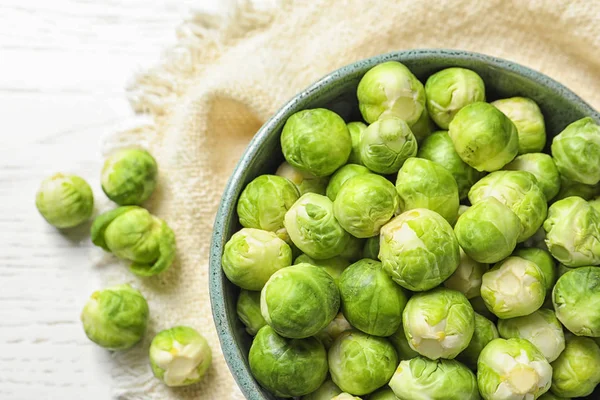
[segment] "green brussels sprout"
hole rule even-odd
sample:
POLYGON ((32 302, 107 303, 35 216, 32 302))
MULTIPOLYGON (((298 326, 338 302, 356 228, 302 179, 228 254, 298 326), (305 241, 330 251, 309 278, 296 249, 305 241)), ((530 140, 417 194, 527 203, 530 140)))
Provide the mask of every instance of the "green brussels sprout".
POLYGON ((490 320, 494 322, 498 320, 498 317, 488 310, 488 309, 482 297, 480 296, 474 298, 468 299, 471 304, 475 312, 480 314, 490 320))
POLYGON ((472 338, 475 329, 474 320, 474 311, 467 298, 461 293, 457 291, 443 288, 437 288, 428 292, 416 294, 409 299, 402 316, 402 321, 408 342, 411 348, 420 354, 434 360, 440 358, 453 359, 467 347, 472 338))
POLYGON ((539 396, 538 400, 570 400, 572 399, 560 397, 555 395, 549 391, 545 393, 540 397, 539 396))
POLYGON ((473 184, 483 177, 484 174, 478 171, 464 162, 459 156, 456 151, 453 143, 447 131, 437 131, 425 139, 421 144, 417 153, 417 157, 432 161, 447 169, 451 173, 455 180, 458 188, 459 196, 461 200, 466 198, 469 190, 473 184))
POLYGON ((487 400, 520 399, 536 399, 550 388, 552 377, 552 368, 541 352, 527 340, 518 338, 504 339, 498 338, 490 342, 481 352, 477 366, 477 377, 479 390, 483 398, 487 400))
POLYGON ((299 111, 288 118, 283 128, 280 140, 284 157, 289 164, 303 171, 309 172, 315 176, 322 177, 330 175, 336 170, 347 162, 352 149, 352 141, 345 122, 339 115, 332 111, 322 108, 299 111))
POLYGON ((329 324, 337 314, 340 307, 340 297, 338 288, 333 278, 321 268, 306 263, 302 263, 281 269, 273 274, 261 291, 261 313, 268 324, 279 334, 288 338, 304 338, 315 335, 329 324))
POLYGON ((351 122, 346 125, 351 136, 352 148, 350 155, 347 162, 351 164, 363 165, 360 156, 360 141, 362 132, 367 128, 367 125, 362 122, 351 122))
POLYGON ((375 236, 367 239, 364 245, 363 251, 363 255, 365 258, 369 258, 374 260, 378 260, 380 247, 380 236, 375 236))
POLYGON ((371 68, 360 80, 357 90, 357 94, 360 111, 365 121, 372 123, 383 117, 395 117, 405 120, 407 124, 412 125, 418 121, 425 109, 425 91, 422 84, 407 67, 397 61, 388 61, 371 68))
POLYGON ((348 243, 342 252, 339 256, 349 261, 350 263, 355 262, 363 258, 363 250, 365 243, 365 239, 355 237, 351 235, 350 236, 348 243))
POLYGON ((311 193, 307 193, 301 197, 288 211, 285 215, 284 224, 291 239, 298 248, 310 257, 316 259, 326 259, 340 255, 347 246, 350 240, 350 234, 344 230, 334 216, 333 204, 328 197, 311 193))
POLYGON ((241 194, 237 204, 237 211, 241 226, 249 228, 261 229, 274 232, 279 230, 284 227, 284 217, 286 213, 298 199, 300 195, 298 189, 290 180, 274 175, 261 175, 249 183, 245 188, 241 194))
POLYGON ((343 391, 360 396, 374 391, 389 382, 398 363, 398 358, 393 346, 387 339, 375 336, 371 336, 360 331, 350 330, 342 333, 334 342, 328 353, 329 368, 332 379, 343 391))
POLYGON ((436 287, 453 274, 458 266, 460 259, 459 246, 452 228, 444 218, 431 210, 423 209, 415 209, 403 213, 393 219, 381 229, 380 251, 379 256, 385 270, 396 283, 412 291, 424 291, 436 287))
POLYGON ((425 107, 421 116, 417 122, 411 126, 411 130, 416 139, 419 144, 425 139, 433 132, 437 129, 434 123, 430 118, 427 109, 425 107))
POLYGON ((151 214, 146 210, 137 206, 123 206, 102 214, 95 219, 91 228, 91 239, 94 244, 122 259, 132 261, 129 270, 138 276, 153 276, 168 269, 174 260, 176 249, 174 233, 166 222, 151 214))
POLYGON ((298 190, 300 195, 307 193, 316 193, 321 195, 325 195, 326 190, 329 180, 327 177, 318 177, 308 172, 300 170, 292 166, 288 162, 283 162, 278 168, 275 175, 288 179, 295 185, 298 190))
POLYGON ((538 185, 544 194, 547 201, 553 199, 559 192, 561 185, 561 179, 553 159, 548 154, 540 153, 531 153, 518 156, 504 167, 505 170, 523 171, 528 172, 535 176, 538 185))
POLYGON ((419 354, 411 348, 405 333, 404 328, 402 323, 399 324, 398 330, 388 337, 388 339, 392 344, 396 350, 398 356, 400 360, 407 360, 419 356, 419 354))
POLYGON ((322 268, 337 282, 342 273, 351 263, 346 259, 340 256, 333 257, 328 259, 320 260, 316 260, 310 257, 305 254, 302 254, 294 260, 294 265, 305 263, 311 264, 322 268))
POLYGON ((396 173, 409 157, 414 157, 417 153, 417 142, 415 137, 406 122, 398 118, 385 118, 374 122, 361 134, 360 151, 360 157, 364 165, 372 171, 382 174, 389 174, 396 173))
POLYGON ((475 327, 473 336, 467 347, 455 358, 462 362, 470 368, 472 369, 476 369, 479 356, 481 352, 489 342, 499 337, 498 331, 493 322, 478 313, 474 313, 475 319, 474 318, 475 327))
POLYGON ((573 196, 581 197, 585 200, 590 200, 594 197, 600 194, 600 183, 595 185, 587 185, 582 183, 576 182, 561 176, 561 184, 559 192, 553 199, 554 202, 573 196))
POLYGON ((242 289, 237 299, 236 309, 238 317, 242 322, 246 328, 247 333, 252 336, 255 336, 256 334, 266 323, 261 313, 260 306, 260 291, 250 291, 242 289))
POLYGON ((485 263, 492 263, 500 261, 511 254, 516 246, 517 238, 522 230, 520 221, 517 215, 494 197, 489 197, 472 206, 460 217, 455 225, 454 230, 460 246, 469 257, 478 262, 485 263))
POLYGON ((447 279, 443 283, 446 288, 456 290, 464 294, 469 299, 480 296, 480 291, 483 275, 490 267, 486 264, 477 262, 471 258, 460 248, 460 260, 459 265, 455 272, 447 279))
POLYGON ((352 327, 341 311, 326 327, 314 336, 322 342, 326 349, 329 349, 333 343, 342 332, 352 329, 352 327))
POLYGON ((516 250, 513 254, 515 256, 520 257, 533 262, 538 266, 544 277, 545 285, 547 291, 551 291, 557 279, 555 261, 548 251, 537 248, 524 248, 516 250))
POLYGON ((80 317, 87 337, 95 343, 110 350, 124 350, 132 347, 141 340, 146 330, 149 313, 148 304, 141 293, 127 284, 123 284, 94 292, 84 307, 80 317))
POLYGON ((566 127, 561 133, 554 137, 551 148, 553 158, 561 175, 568 179, 588 185, 595 185, 600 182, 600 125, 596 124, 592 118, 586 117, 575 122, 566 127))
POLYGON ((546 243, 552 256, 562 263, 569 267, 575 267, 600 264, 600 214, 584 200, 578 197, 568 197, 551 205, 548 211, 548 217, 543 225, 546 235, 546 243))
POLYGON ((333 209, 335 217, 341 226, 352 235, 359 238, 366 238, 378 235, 382 226, 388 222, 399 208, 399 197, 393 184, 382 176, 374 174, 362 174, 349 179, 341 188, 333 204, 333 209))
POLYGON ((345 392, 331 398, 331 400, 361 400, 361 398, 360 397, 356 397, 348 393, 345 393, 345 392))
POLYGON ((444 129, 448 129, 450 123, 459 110, 469 104, 477 102, 485 102, 485 86, 483 81, 478 74, 468 69, 462 68, 448 68, 431 75, 427 80, 425 86, 425 90, 427 102, 427 109, 431 117, 438 126, 444 129))
POLYGON ((553 311, 548 309, 540 309, 529 315, 507 319, 500 319, 498 322, 498 330, 501 337, 506 339, 513 338, 519 338, 527 340, 537 347, 550 363, 556 360, 565 347, 565 339, 561 325, 553 311))
POLYGON ((36 195, 36 207, 45 220, 50 224, 61 229, 74 227, 86 221, 91 217, 94 207, 94 202, 93 193, 87 182, 83 179, 77 176, 58 173, 42 181, 41 185, 36 195))
POLYGON ((366 174, 371 174, 371 171, 367 168, 361 165, 353 164, 346 164, 339 169, 332 175, 326 190, 327 198, 328 196, 334 202, 342 186, 350 179, 356 176, 366 174))
POLYGON ((226 243, 222 259, 222 267, 225 274, 232 283, 244 289, 257 291, 262 289, 273 273, 292 264, 292 253, 289 246, 273 232, 250 228, 244 228, 232 236, 230 240, 226 243))
POLYGON ((565 349, 552 364, 553 371, 552 380, 551 391, 556 395, 564 397, 584 397, 590 395, 600 382, 600 348, 592 339, 567 335, 565 349))
POLYGON ((600 267, 581 267, 570 271, 561 276, 558 280, 553 290, 553 304, 556 312, 556 316, 567 329, 576 335, 581 336, 585 336, 600 337, 600 267))
POLYGON ((518 152, 518 139, 517 128, 503 113, 488 103, 476 102, 463 107, 455 116, 449 126, 449 135, 453 142, 456 152, 464 162, 479 171, 493 172, 500 169, 514 159, 518 152))
POLYGON ((119 205, 140 205, 150 197, 156 187, 158 179, 158 167, 156 162, 152 155, 145 150, 136 148, 128 148, 119 150, 110 155, 106 160, 103 167, 101 175, 101 185, 103 190, 107 197, 119 205))
POLYGON ((446 169, 435 162, 419 158, 408 158, 398 173, 396 183, 396 188, 405 211, 417 208, 425 208, 436 212, 446 219, 450 224, 454 224, 457 218, 459 203, 458 187, 451 173, 446 169))
POLYGON ((541 227, 547 215, 547 201, 545 196, 537 184, 537 180, 533 174, 523 171, 497 171, 488 175, 473 185, 469 192, 468 196, 471 203, 475 204, 488 197, 494 197, 511 209, 519 218, 523 230, 516 241, 522 242, 534 235, 537 230, 541 227))
POLYGON ((342 274, 339 281, 339 287, 343 314, 352 326, 368 334, 378 336, 391 336, 397 329, 401 322, 402 313, 407 302, 407 298, 401 287, 396 284, 383 269, 380 262, 369 259, 362 259, 348 267, 342 274))
POLYGON ((316 390, 306 395, 301 397, 301 400, 331 400, 335 396, 342 393, 341 389, 330 379, 328 379, 316 390))
POLYGON ((374 393, 368 396, 368 400, 398 400, 394 393, 390 387, 384 387, 374 392, 374 393))
POLYGON ((154 375, 170 387, 188 386, 202 380, 210 366, 212 361, 212 351, 206 339, 194 329, 186 326, 178 326, 159 332, 152 340, 149 351, 150 364, 154 375))
POLYGON ((519 146, 519 154, 532 153, 536 153, 542 151, 546 143, 546 132, 544 118, 538 105, 532 99, 521 97, 513 97, 492 102, 491 104, 497 108, 509 118, 513 122, 517 129, 519 146))
POLYGON ((287 398, 306 395, 318 389, 326 379, 328 369, 327 354, 323 345, 318 339, 311 337, 303 339, 289 339, 278 335, 272 327, 266 325, 257 334, 251 346, 248 358, 251 372, 260 385, 272 392, 275 396, 287 398))
POLYGON ((529 315, 541 307, 544 301, 546 292, 546 284, 544 276, 540 268, 533 262, 520 257, 511 256, 498 263, 489 271, 484 274, 482 278, 481 295, 488 309, 498 317, 503 319, 529 315))
POLYGON ((417 357, 412 359, 401 361, 389 384, 395 395, 400 400, 480 400, 476 377, 469 369, 459 362, 452 360, 441 359, 437 360, 430 360, 424 357, 417 357))

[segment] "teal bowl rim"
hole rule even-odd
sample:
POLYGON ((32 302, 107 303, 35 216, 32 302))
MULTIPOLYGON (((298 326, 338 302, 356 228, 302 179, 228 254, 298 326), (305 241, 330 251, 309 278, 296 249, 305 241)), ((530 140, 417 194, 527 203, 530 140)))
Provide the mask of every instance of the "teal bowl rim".
POLYGON ((226 279, 221 268, 221 258, 224 246, 227 240, 223 223, 227 216, 235 212, 239 187, 243 182, 243 172, 252 162, 266 138, 273 134, 279 134, 274 130, 283 120, 287 119, 298 103, 318 92, 323 87, 354 73, 358 69, 366 69, 388 60, 410 61, 430 57, 443 57, 450 60, 476 60, 505 71, 520 75, 540 85, 548 87, 557 92, 564 98, 576 106, 582 114, 590 116, 600 123, 600 114, 571 90, 546 75, 516 63, 499 58, 473 52, 443 49, 418 49, 386 53, 358 61, 340 68, 328 74, 300 92, 278 110, 258 131, 246 148, 227 184, 214 222, 209 265, 209 286, 211 306, 214 320, 223 353, 230 370, 242 392, 248 400, 263 400, 260 386, 253 377, 241 349, 236 342, 229 320, 223 294, 226 279))

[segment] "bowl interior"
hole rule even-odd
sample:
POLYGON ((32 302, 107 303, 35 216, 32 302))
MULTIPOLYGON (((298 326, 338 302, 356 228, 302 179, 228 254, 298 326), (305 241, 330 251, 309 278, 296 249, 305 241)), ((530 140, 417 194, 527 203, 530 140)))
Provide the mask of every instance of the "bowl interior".
POLYGON ((548 136, 547 149, 550 145, 551 138, 557 134, 568 124, 589 115, 600 123, 600 115, 571 91, 555 81, 539 73, 514 63, 480 54, 459 51, 437 50, 412 50, 386 54, 357 62, 342 68, 328 75, 297 95, 280 109, 257 133, 240 160, 226 187, 215 222, 210 258, 210 293, 214 319, 224 355, 233 375, 245 396, 252 400, 276 399, 255 381, 249 370, 247 356, 252 341, 236 314, 236 302, 239 289, 227 280, 221 269, 221 256, 225 244, 232 234, 241 229, 236 211, 237 198, 248 182, 262 174, 273 174, 280 163, 284 161, 279 140, 282 127, 289 116, 298 111, 308 108, 324 107, 335 111, 348 122, 362 120, 357 106, 356 89, 360 78, 374 65, 390 60, 401 61, 424 83, 431 74, 448 67, 462 67, 472 69, 482 77, 486 85, 487 101, 516 96, 530 97, 538 103, 545 117, 548 136))

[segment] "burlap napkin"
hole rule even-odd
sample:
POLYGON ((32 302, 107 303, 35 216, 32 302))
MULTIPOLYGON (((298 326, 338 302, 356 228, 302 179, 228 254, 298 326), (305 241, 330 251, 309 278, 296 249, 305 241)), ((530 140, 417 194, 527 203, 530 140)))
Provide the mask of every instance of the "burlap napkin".
POLYGON ((155 123, 116 135, 116 143, 145 142, 157 159, 161 173, 160 190, 151 200, 150 210, 167 220, 177 234, 179 260, 169 271, 151 279, 137 279, 127 275, 122 276, 142 290, 149 300, 152 316, 150 331, 145 343, 130 352, 115 356, 114 384, 117 399, 242 399, 222 356, 211 315, 208 288, 208 257, 213 219, 226 180, 251 137, 269 116, 296 93, 328 72, 353 61, 381 53, 410 48, 449 48, 471 50, 509 59, 545 73, 571 88, 596 108, 600 108, 600 2, 589 0, 335 0, 284 1, 270 10, 256 10, 247 2, 241 3, 227 16, 194 15, 178 29, 178 45, 167 52, 162 64, 137 77, 130 91, 133 107, 152 116, 155 123), (148 343, 154 332, 176 324, 185 324, 195 327, 208 338, 214 353, 214 365, 204 382, 192 387, 173 390, 165 387, 151 376, 146 357, 148 343))

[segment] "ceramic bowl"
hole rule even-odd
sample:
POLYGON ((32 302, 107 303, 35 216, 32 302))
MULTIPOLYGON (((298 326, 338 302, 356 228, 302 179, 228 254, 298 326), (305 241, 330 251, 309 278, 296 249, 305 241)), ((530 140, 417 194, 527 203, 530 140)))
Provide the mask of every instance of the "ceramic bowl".
POLYGON ((303 109, 321 107, 329 108, 343 117, 347 122, 361 120, 357 105, 356 88, 363 74, 377 64, 392 60, 402 62, 424 83, 431 74, 448 67, 463 67, 476 71, 485 81, 488 101, 515 96, 525 96, 534 99, 539 105, 545 117, 549 146, 551 139, 570 123, 585 116, 591 116, 600 122, 600 115, 570 90, 545 75, 512 62, 480 54, 461 51, 443 50, 409 50, 380 55, 345 66, 329 74, 295 96, 280 109, 262 126, 248 146, 227 184, 215 221, 210 257, 210 294, 214 319, 225 358, 234 377, 246 398, 252 400, 276 399, 254 380, 250 371, 247 357, 252 340, 236 316, 236 302, 239 291, 225 276, 221 268, 221 258, 224 246, 233 233, 241 229, 236 211, 237 199, 246 184, 261 174, 273 174, 280 163, 284 161, 280 145, 280 134, 283 126, 289 116, 303 109))

